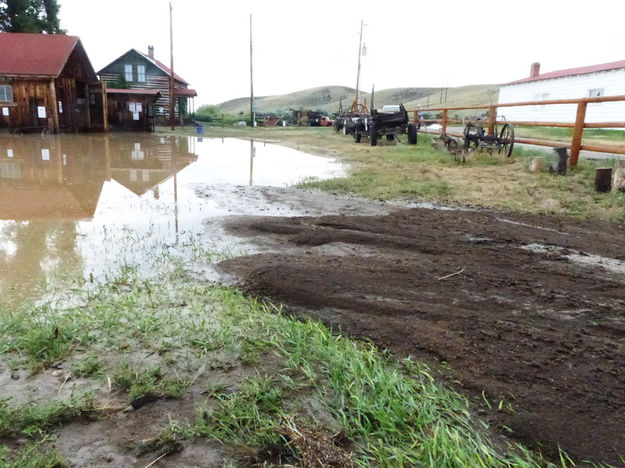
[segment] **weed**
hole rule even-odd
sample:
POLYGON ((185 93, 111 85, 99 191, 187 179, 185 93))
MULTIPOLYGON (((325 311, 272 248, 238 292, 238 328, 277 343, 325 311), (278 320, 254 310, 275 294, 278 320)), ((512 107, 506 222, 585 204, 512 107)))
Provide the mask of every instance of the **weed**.
POLYGON ((98 375, 102 373, 103 369, 102 365, 95 356, 89 356, 76 362, 72 365, 72 371, 75 376, 80 377, 85 377, 98 375))

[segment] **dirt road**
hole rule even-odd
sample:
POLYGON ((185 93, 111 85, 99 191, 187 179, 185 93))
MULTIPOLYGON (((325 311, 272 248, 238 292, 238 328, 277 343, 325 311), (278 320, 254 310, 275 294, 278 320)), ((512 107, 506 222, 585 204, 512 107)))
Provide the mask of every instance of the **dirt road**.
POLYGON ((480 211, 408 209, 380 216, 353 216, 237 218, 226 223, 226 230, 261 246, 264 253, 231 259, 220 264, 221 269, 240 278, 247 290, 282 302, 298 313, 310 315, 355 336, 365 336, 400 356, 410 355, 437 365, 445 379, 480 405, 482 416, 500 433, 539 448, 549 457, 556 457, 558 445, 574 459, 622 464, 619 454, 625 454, 625 273, 624 226, 618 225, 480 211))

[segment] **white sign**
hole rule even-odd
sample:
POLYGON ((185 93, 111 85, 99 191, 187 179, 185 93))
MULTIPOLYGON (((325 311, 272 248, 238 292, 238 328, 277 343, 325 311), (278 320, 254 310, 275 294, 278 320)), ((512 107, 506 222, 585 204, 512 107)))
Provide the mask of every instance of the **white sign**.
POLYGON ((42 160, 47 161, 51 160, 50 159, 50 150, 48 149, 43 149, 41 150, 42 156, 42 160))
POLYGON ((138 120, 140 119, 139 112, 133 112, 133 120, 138 120))
POLYGON ((7 107, 3 107, 2 110, 2 115, 5 116, 9 116, 9 108, 7 107))
POLYGON ((136 104, 134 102, 130 102, 129 104, 129 108, 130 112, 133 112, 133 114, 136 110, 136 104))
POLYGON ((38 118, 42 119, 46 118, 46 110, 45 106, 38 106, 37 111, 38 109, 38 118))
POLYGON ((134 143, 134 149, 137 151, 141 150, 141 144, 139 143, 134 143))
POLYGON ((63 113, 63 106, 62 101, 58 101, 58 105, 59 113, 63 113))
POLYGON ((136 112, 142 112, 142 105, 141 103, 137 103, 136 106, 136 112))
POLYGON ((13 150, 11 149, 7 149, 7 155, 9 158, 13 158, 14 156, 13 150))

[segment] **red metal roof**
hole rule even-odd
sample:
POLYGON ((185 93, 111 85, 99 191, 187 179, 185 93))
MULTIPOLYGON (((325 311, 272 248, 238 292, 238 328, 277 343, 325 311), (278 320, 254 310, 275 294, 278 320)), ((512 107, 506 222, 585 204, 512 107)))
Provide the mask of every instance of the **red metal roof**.
POLYGON ((75 36, 44 34, 10 33, 0 33, 0 75, 31 75, 51 77, 58 77, 61 73, 67 62, 71 53, 80 40, 75 36))
POLYGON ((120 94, 143 95, 153 95, 161 94, 159 90, 153 89, 123 89, 107 88, 106 90, 107 94, 120 94))
MULTIPOLYGON (((171 76, 171 69, 158 60, 150 58, 148 55, 140 51, 136 51, 140 54, 152 62, 157 66, 167 73, 168 76, 171 76)), ((174 79, 186 85, 190 84, 176 73, 174 73, 174 79)))
POLYGON ((570 76, 580 75, 625 68, 625 60, 619 61, 601 64, 582 67, 560 70, 538 75, 534 77, 530 77, 506 83, 508 85, 530 82, 551 79, 560 78, 570 76))

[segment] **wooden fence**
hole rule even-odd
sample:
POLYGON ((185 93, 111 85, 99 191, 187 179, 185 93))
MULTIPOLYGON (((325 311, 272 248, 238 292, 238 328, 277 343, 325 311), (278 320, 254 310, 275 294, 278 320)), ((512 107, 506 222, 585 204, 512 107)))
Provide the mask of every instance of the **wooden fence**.
MULTIPOLYGON (((585 122, 586 112, 588 104, 621 101, 625 101, 625 95, 613 96, 591 97, 586 98, 522 102, 514 103, 503 103, 498 105, 461 107, 433 108, 414 110, 408 111, 414 114, 414 122, 419 122, 419 112, 426 112, 441 111, 441 119, 426 119, 421 121, 425 123, 437 122, 442 125, 441 133, 447 133, 447 124, 462 124, 463 120, 451 119, 448 115, 449 111, 468 110, 488 110, 487 116, 488 134, 492 135, 495 129, 495 125, 508 123, 514 125, 545 127, 574 128, 571 143, 564 143, 555 141, 523 138, 515 137, 515 143, 521 143, 551 147, 566 147, 570 149, 570 166, 577 166, 580 150, 618 154, 625 154, 625 146, 611 145, 586 145, 582 143, 583 132, 585 128, 625 128, 625 121, 617 122, 611 122, 589 123, 585 122), (575 122, 550 122, 528 121, 500 121, 496 120, 498 107, 538 106, 557 105, 563 104, 577 104, 577 109, 575 122)), ((457 137, 462 135, 448 133, 457 137)))

